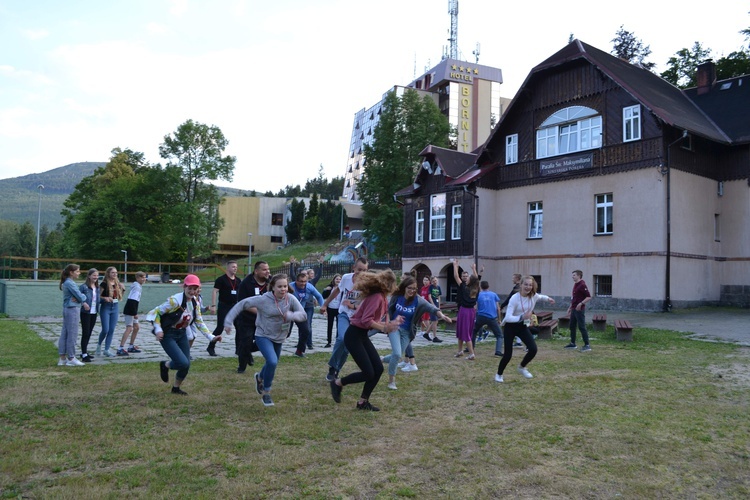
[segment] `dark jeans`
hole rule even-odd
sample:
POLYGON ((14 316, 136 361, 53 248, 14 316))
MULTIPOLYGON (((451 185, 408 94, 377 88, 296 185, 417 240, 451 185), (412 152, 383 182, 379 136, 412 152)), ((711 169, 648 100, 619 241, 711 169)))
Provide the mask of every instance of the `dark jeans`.
POLYGON ((497 374, 502 375, 513 354, 513 343, 514 337, 518 336, 528 349, 528 350, 520 365, 525 368, 529 362, 537 355, 537 346, 530 332, 523 322, 519 323, 506 323, 504 334, 504 351, 503 356, 499 364, 497 374))
POLYGON ((223 331, 225 318, 227 314, 235 304, 230 304, 222 302, 218 302, 217 309, 217 323, 215 328, 212 334, 216 336, 220 335, 223 331))
POLYGON ((328 308, 327 311, 327 344, 331 344, 332 338, 333 326, 336 322, 337 330, 337 336, 338 334, 338 325, 336 320, 338 313, 338 309, 328 308))
POLYGON ((236 331, 235 340, 236 354, 238 357, 238 370, 243 371, 247 368, 248 364, 252 365, 254 362, 252 354, 255 341, 255 319, 253 318, 251 324, 249 319, 240 317, 235 322, 235 327, 236 331))
POLYGON ((368 330, 350 325, 344 335, 344 342, 347 350, 358 366, 361 371, 350 374, 341 379, 342 386, 357 383, 364 382, 364 386, 361 394, 361 398, 367 400, 378 383, 384 369, 383 365, 378 352, 373 345, 368 336, 368 330))
POLYGON ((178 329, 170 328, 165 332, 161 343, 162 347, 171 360, 169 368, 177 371, 176 376, 177 380, 184 380, 189 372, 190 366, 190 348, 189 343, 185 329, 178 329))
POLYGON ((307 320, 302 322, 293 322, 290 326, 289 331, 287 337, 290 336, 294 325, 297 325, 298 329, 298 342, 296 348, 299 351, 303 353, 305 352, 307 347, 311 344, 311 333, 308 327, 307 320))
POLYGON ((82 328, 81 347, 81 354, 87 354, 87 349, 94 327, 96 323, 97 315, 96 313, 92 314, 82 309, 80 316, 82 328))
POLYGON ((498 353, 503 352, 502 345, 503 339, 503 335, 496 319, 481 315, 476 315, 474 330, 472 335, 473 343, 476 344, 476 338, 483 326, 487 325, 492 332, 496 339, 495 352, 498 353))
POLYGON ((585 310, 578 311, 575 308, 571 310, 570 319, 570 331, 571 343, 576 344, 576 328, 579 329, 585 345, 589 345, 589 339, 587 330, 586 326, 585 315, 585 310))

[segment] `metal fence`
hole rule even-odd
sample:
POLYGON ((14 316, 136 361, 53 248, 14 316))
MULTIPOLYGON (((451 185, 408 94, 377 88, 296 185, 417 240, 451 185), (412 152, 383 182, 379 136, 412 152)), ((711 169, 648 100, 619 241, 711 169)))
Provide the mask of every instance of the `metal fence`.
MULTIPOLYGON (((316 263, 313 265, 308 265, 300 263, 291 264, 287 264, 283 266, 274 267, 270 269, 271 275, 282 273, 287 275, 293 278, 299 271, 310 268, 314 270, 317 276, 320 276, 320 283, 331 280, 337 273, 341 275, 352 272, 353 262, 325 262, 323 263, 316 263)), ((397 272, 401 270, 402 263, 400 257, 395 259, 381 260, 368 260, 368 265, 369 269, 391 269, 397 272)))

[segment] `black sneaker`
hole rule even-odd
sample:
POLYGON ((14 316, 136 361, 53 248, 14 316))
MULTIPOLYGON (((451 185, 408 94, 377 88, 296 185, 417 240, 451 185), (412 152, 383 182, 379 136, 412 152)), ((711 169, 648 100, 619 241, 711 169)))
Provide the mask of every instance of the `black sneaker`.
POLYGON ((308 345, 307 348, 307 350, 314 350, 314 346, 312 345, 308 345))
POLYGON ((215 347, 216 343, 214 342, 210 342, 206 350, 210 356, 218 356, 215 351, 215 347))
POLYGON ((435 337, 432 341, 432 342, 437 343, 442 343, 443 341, 443 340, 437 337, 435 337))
POLYGON ((264 390, 263 383, 259 376, 259 373, 255 373, 254 377, 255 379, 256 388, 256 392, 260 395, 262 395, 264 390))
POLYGON ((239 374, 244 374, 246 370, 238 367, 236 371, 239 374))
POLYGON ((429 334, 430 333, 425 332, 422 336, 423 336, 428 342, 431 341, 429 334))
POLYGON ((501 357, 503 356, 503 353, 501 352, 496 352, 495 351, 494 356, 501 357))
POLYGON ((123 348, 121 346, 116 352, 116 356, 129 356, 128 352, 123 348))
POLYGON ((128 353, 139 353, 143 352, 139 349, 139 346, 130 346, 127 350, 128 353))
POLYGON ((463 353, 469 353, 469 350, 467 346, 465 349, 464 347, 463 353))
POLYGON ((270 395, 271 394, 263 394, 262 397, 262 402, 264 406, 269 407, 274 406, 274 404, 270 395))
POLYGON ((160 376, 162 381, 166 383, 169 381, 169 369, 166 365, 166 361, 161 361, 160 364, 160 376))
POLYGON ((301 351, 300 350, 296 350, 294 354, 294 356, 302 358, 305 358, 305 354, 301 351))
POLYGON ((380 408, 372 405, 369 401, 366 401, 362 403, 357 402, 356 408, 359 410, 373 411, 374 412, 380 411, 380 408))
POLYGON ((331 344, 332 343, 328 343, 323 347, 326 348, 330 348, 332 347, 331 344))
POLYGON ((252 355, 249 356, 248 364, 249 366, 253 366, 254 364, 254 360, 252 355))
POLYGON ((576 344, 574 343, 570 343, 563 348, 567 349, 576 349, 576 344))
POLYGON ((340 403, 341 401, 342 386, 340 386, 335 383, 335 379, 330 382, 331 392, 333 398, 336 403, 340 403))
POLYGON ((85 363, 90 363, 92 360, 88 354, 85 353, 81 355, 81 361, 85 363))
POLYGON ((178 387, 172 387, 171 391, 173 395, 174 394, 177 394, 186 396, 187 394, 188 393, 182 390, 178 387))
POLYGON ((329 371, 327 375, 326 376, 326 382, 330 382, 336 379, 338 374, 336 370, 334 368, 330 367, 329 366, 329 371))

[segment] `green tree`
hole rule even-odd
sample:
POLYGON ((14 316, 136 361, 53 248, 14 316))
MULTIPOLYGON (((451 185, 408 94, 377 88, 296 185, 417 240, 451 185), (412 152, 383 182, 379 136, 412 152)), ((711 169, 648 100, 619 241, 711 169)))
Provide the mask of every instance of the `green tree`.
POLYGON ((365 154, 368 163, 362 178, 357 185, 357 190, 363 205, 363 223, 367 236, 374 244, 375 253, 379 256, 401 254, 403 223, 402 211, 392 198, 395 193, 412 182, 420 162, 419 153, 429 144, 442 147, 448 147, 450 129, 448 121, 431 98, 427 96, 420 98, 416 91, 408 89, 400 99, 394 92, 389 93, 384 100, 380 120, 374 131, 373 145, 365 145, 365 154))
POLYGON ((146 166, 141 153, 114 148, 109 162, 92 175, 81 180, 64 204, 63 214, 65 218, 62 240, 55 244, 56 253, 80 258, 103 259, 120 259, 122 250, 128 250, 129 260, 168 260, 175 254, 174 235, 182 230, 180 191, 180 169, 173 167, 146 166))
POLYGON ((616 33, 616 37, 611 40, 613 43, 613 50, 610 52, 617 57, 632 63, 637 64, 646 69, 651 70, 655 67, 655 63, 644 61, 652 52, 649 45, 644 46, 643 42, 632 33, 624 29, 622 24, 616 33))
POLYGON ((161 157, 168 161, 168 167, 178 167, 181 172, 179 183, 181 190, 181 201, 185 204, 183 221, 185 225, 183 230, 175 234, 177 247, 185 250, 188 263, 197 256, 208 257, 217 245, 218 233, 223 224, 218 209, 221 199, 217 189, 206 181, 224 180, 232 181, 236 158, 232 156, 222 156, 229 142, 219 128, 187 120, 171 135, 164 136, 164 141, 159 147, 161 157))
POLYGON ((667 64, 668 69, 661 73, 661 77, 667 81, 680 88, 687 88, 696 86, 696 78, 697 66, 702 62, 710 57, 711 49, 704 49, 700 43, 696 41, 691 49, 684 48, 677 51, 675 55, 669 59, 667 64))
POLYGON ((296 199, 292 199, 290 206, 291 216, 285 228, 287 239, 290 243, 295 243, 301 240, 302 234, 302 228, 305 217, 305 205, 303 201, 299 201, 296 199))
POLYGON ((319 239, 318 224, 318 216, 319 206, 317 193, 313 193, 307 209, 307 213, 304 221, 302 225, 302 238, 309 241, 319 239))
POLYGON ((716 75, 718 80, 722 80, 744 75, 750 74, 750 51, 742 49, 731 53, 727 56, 720 58, 716 63, 716 75))

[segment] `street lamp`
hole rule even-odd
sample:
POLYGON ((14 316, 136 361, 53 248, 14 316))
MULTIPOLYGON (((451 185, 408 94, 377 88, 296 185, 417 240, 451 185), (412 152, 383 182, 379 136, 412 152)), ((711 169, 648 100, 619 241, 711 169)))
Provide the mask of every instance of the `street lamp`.
POLYGON ((127 270, 128 254, 127 250, 121 250, 122 253, 124 253, 124 283, 127 283, 127 270))
POLYGON ((248 249, 248 274, 252 271, 251 267, 252 259, 252 238, 253 234, 252 233, 248 233, 249 244, 248 249))
POLYGON ((44 187, 41 183, 37 187, 39 195, 38 212, 38 219, 36 235, 36 249, 34 265, 34 280, 38 280, 38 261, 39 257, 40 237, 41 211, 41 199, 42 191, 44 187))

